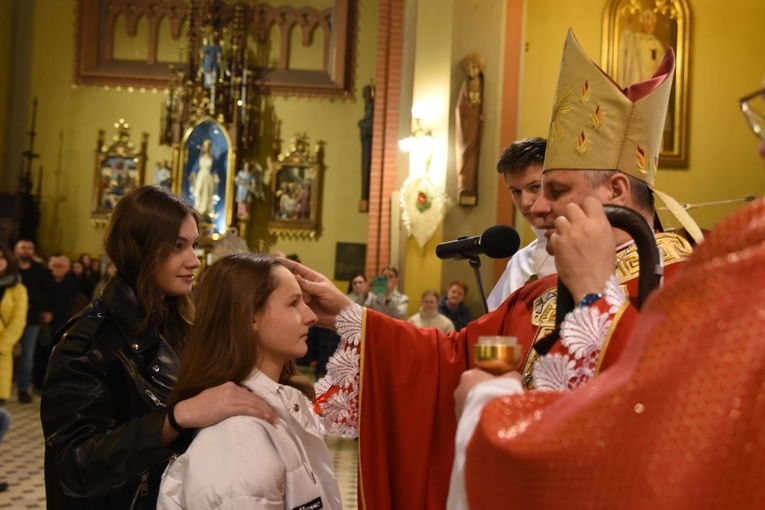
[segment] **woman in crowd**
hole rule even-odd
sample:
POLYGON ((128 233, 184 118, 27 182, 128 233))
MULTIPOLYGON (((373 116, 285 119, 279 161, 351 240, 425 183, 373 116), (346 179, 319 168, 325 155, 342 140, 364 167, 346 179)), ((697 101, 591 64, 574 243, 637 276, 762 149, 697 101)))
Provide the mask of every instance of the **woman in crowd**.
POLYGON ((452 321, 438 311, 439 294, 433 289, 427 289, 422 295, 422 305, 419 312, 409 318, 407 321, 419 327, 435 327, 447 334, 451 332, 455 331, 455 326, 452 321))
POLYGON ((171 411, 165 407, 177 374, 191 326, 192 306, 189 296, 196 268, 200 265, 195 252, 198 239, 198 214, 182 199, 157 186, 142 186, 123 197, 113 211, 105 238, 105 251, 119 270, 96 300, 59 330, 60 339, 50 358, 41 401, 41 420, 46 441, 45 474, 48 509, 108 508, 113 509, 153 509, 156 505, 160 478, 170 456, 183 450, 190 439, 184 430, 211 425, 238 413, 269 418, 273 412, 247 389, 226 381, 178 404, 171 411))
POLYGON ((103 274, 95 285, 93 291, 92 295, 92 299, 96 299, 104 288, 108 282, 117 272, 115 265, 110 261, 106 261, 103 274))
POLYGON ((17 262, 11 250, 5 245, 0 245, 0 407, 10 397, 13 374, 13 353, 15 344, 20 340, 26 326, 28 303, 27 290, 21 282, 17 262))
POLYGON ((363 273, 356 273, 351 279, 349 283, 348 295, 349 299, 359 305, 364 307, 369 297, 369 290, 367 278, 363 273))
POLYGON ((438 311, 452 321, 456 329, 460 330, 468 324, 472 319, 472 315, 470 309, 463 303, 469 287, 465 283, 456 280, 451 282, 447 288, 447 295, 443 297, 438 306, 438 311))
POLYGON ((341 509, 341 499, 331 460, 309 400, 314 398, 313 384, 300 374, 294 361, 306 353, 309 328, 316 322, 316 317, 303 300, 301 290, 294 276, 277 260, 263 255, 237 254, 224 257, 210 267, 201 286, 196 317, 183 366, 171 398, 170 415, 175 404, 228 381, 240 383, 265 400, 277 412, 279 423, 275 428, 261 419, 234 417, 200 430, 185 453, 171 462, 163 478, 158 505, 160 509, 255 508, 271 509, 316 508, 341 509))
POLYGON ((397 268, 390 266, 386 266, 381 270, 380 277, 385 283, 385 288, 376 289, 373 284, 372 293, 367 304, 369 308, 389 316, 399 319, 405 319, 408 310, 409 300, 408 296, 399 292, 397 286, 399 279, 399 274, 397 268))

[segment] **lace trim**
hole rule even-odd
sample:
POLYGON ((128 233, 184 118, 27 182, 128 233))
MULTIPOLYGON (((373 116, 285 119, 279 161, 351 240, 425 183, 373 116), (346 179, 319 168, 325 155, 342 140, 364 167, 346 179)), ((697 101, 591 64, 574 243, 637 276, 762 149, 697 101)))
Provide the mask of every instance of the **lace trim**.
POLYGON ((615 276, 611 274, 604 287, 603 298, 609 306, 608 312, 602 312, 596 307, 577 308, 567 314, 561 326, 561 343, 569 354, 553 353, 540 357, 534 362, 533 373, 534 388, 540 390, 563 391, 571 390, 593 378, 603 343, 612 324, 614 315, 627 299, 621 289, 615 276))
POLYGON ((329 359, 326 366, 327 370, 326 375, 315 384, 316 398, 314 402, 314 409, 318 415, 322 432, 327 435, 346 437, 358 437, 358 411, 360 360, 360 346, 363 316, 363 308, 357 304, 352 304, 343 309, 336 318, 335 327, 341 339, 336 351, 329 359))

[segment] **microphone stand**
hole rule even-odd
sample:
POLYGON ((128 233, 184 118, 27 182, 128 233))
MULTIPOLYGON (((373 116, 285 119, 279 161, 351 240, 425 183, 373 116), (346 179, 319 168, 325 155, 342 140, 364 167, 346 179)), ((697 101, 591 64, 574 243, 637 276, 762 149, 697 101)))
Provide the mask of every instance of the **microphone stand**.
POLYGON ((481 266, 481 261, 479 255, 475 255, 469 258, 470 266, 473 268, 477 284, 480 294, 484 310, 484 314, 488 313, 488 305, 484 287, 480 270, 481 266))

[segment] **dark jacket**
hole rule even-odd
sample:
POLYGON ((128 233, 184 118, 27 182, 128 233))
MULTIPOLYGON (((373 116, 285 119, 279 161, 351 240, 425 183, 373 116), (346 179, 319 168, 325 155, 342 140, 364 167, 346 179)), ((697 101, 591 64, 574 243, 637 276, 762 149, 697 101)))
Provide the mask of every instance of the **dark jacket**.
POLYGON ((470 309, 462 302, 457 309, 458 310, 453 311, 447 306, 447 297, 442 297, 439 303, 438 309, 439 313, 443 314, 452 321, 457 331, 458 331, 465 327, 468 323, 472 321, 472 315, 470 309))
POLYGON ((46 442, 45 471, 48 509, 102 509, 155 508, 161 475, 170 456, 186 447, 190 438, 181 437, 169 448, 162 445, 161 438, 166 403, 177 376, 179 361, 172 349, 152 327, 138 334, 133 330, 141 321, 135 293, 118 275, 109 281, 101 296, 66 324, 57 335, 61 337, 50 358, 41 400, 41 418, 46 442))
POLYGON ((54 279, 50 271, 42 265, 32 260, 29 269, 20 269, 19 272, 22 278, 22 282, 28 290, 29 304, 27 319, 27 325, 38 325, 41 321, 41 312, 52 310, 51 292, 55 283, 54 279))

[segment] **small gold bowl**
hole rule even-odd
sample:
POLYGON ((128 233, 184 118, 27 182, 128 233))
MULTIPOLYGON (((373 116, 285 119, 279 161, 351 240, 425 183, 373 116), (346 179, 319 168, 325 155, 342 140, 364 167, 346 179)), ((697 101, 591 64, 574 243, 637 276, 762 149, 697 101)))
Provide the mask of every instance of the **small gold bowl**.
POLYGON ((495 375, 500 375, 515 369, 520 361, 521 355, 520 348, 515 337, 501 336, 481 336, 474 347, 474 360, 477 367, 495 375))

